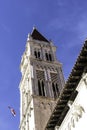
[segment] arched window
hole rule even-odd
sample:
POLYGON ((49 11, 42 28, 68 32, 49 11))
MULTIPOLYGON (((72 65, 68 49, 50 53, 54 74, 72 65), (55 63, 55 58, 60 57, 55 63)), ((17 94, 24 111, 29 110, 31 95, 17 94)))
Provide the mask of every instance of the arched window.
POLYGON ((59 94, 59 90, 57 82, 55 88, 56 86, 56 95, 58 98, 59 94))
POLYGON ((42 83, 42 95, 45 96, 44 84, 43 80, 42 83))
POLYGON ((45 53, 46 57, 46 60, 50 60, 49 59, 48 53, 45 53))
POLYGON ((53 93, 54 98, 56 98, 56 91, 54 83, 52 83, 52 87, 53 93))
POLYGON ((42 94, 40 81, 38 79, 38 88, 39 94, 41 97, 42 94))
POLYGON ((38 58, 40 58, 40 52, 38 50, 38 58))
POLYGON ((54 98, 57 98, 59 95, 59 91, 57 82, 56 84, 54 83, 52 83, 52 87, 53 93, 54 98))
POLYGON ((43 81, 38 80, 38 86, 39 96, 45 96, 45 92, 44 83, 43 81))
POLYGON ((52 56, 53 55, 49 54, 49 60, 52 61, 52 56))
POLYGON ((34 53, 35 58, 41 59, 39 58, 41 58, 41 54, 39 50, 35 50, 34 53))
POLYGON ((34 51, 35 58, 37 58, 37 51, 34 51))

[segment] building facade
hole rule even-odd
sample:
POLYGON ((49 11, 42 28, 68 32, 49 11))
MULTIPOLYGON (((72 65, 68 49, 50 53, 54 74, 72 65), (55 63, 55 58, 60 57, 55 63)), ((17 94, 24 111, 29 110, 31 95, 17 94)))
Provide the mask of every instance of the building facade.
POLYGON ((55 107, 52 113, 46 126, 45 130, 78 130, 87 129, 87 101, 86 103, 87 97, 87 40, 86 40, 79 55, 75 64, 67 81, 64 87, 62 92, 59 97, 55 107))
POLYGON ((22 76, 20 84, 20 130, 44 130, 46 126, 47 122, 51 115, 56 103, 60 93, 62 90, 65 84, 62 70, 62 64, 57 60, 56 55, 56 48, 52 42, 47 40, 42 34, 38 32, 38 30, 34 28, 31 34, 29 34, 27 40, 26 44, 26 48, 22 57, 21 62, 20 68, 21 70, 22 76))
POLYGON ((76 86, 76 90, 78 93, 74 101, 72 102, 68 101, 70 102, 68 102, 69 110, 66 115, 61 124, 60 127, 56 125, 55 128, 55 130, 78 130, 87 129, 87 105, 86 101, 87 97, 87 72, 81 79, 77 87, 76 86))

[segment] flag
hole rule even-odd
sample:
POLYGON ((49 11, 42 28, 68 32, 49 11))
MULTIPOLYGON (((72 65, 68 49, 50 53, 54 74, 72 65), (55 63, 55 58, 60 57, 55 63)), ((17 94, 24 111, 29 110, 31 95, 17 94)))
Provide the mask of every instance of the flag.
POLYGON ((16 116, 16 112, 15 111, 12 107, 8 106, 8 107, 10 110, 12 115, 15 116, 16 116))

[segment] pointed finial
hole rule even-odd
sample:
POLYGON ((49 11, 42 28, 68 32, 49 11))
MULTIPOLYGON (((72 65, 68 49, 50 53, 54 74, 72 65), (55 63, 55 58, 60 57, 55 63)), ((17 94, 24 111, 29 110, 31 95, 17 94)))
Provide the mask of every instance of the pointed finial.
POLYGON ((49 41, 52 46, 53 44, 53 43, 51 39, 49 41))
POLYGON ((28 40, 32 39, 31 35, 32 34, 28 33, 27 41, 30 41, 28 40))
POLYGON ((33 29, 33 30, 37 28, 36 27, 34 24, 33 29))
POLYGON ((87 41, 87 38, 84 40, 87 41))

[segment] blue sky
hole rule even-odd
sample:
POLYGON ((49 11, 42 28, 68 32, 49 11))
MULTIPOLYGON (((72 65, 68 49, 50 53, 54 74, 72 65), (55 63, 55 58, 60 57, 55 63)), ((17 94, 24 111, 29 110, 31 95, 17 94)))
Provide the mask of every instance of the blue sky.
POLYGON ((31 0, 0 0, 0 130, 18 130, 19 128, 19 118, 20 120, 19 112, 20 108, 19 89, 19 85, 21 77, 20 69, 20 65, 21 57, 25 49, 27 34, 31 32, 33 27, 34 26, 38 27, 37 28, 48 40, 51 39, 58 48, 57 51, 57 56, 59 60, 63 63, 63 70, 65 78, 66 79, 67 79, 76 60, 77 56, 78 56, 85 39, 87 38, 87 1, 85 0, 31 0), (9 105, 13 107, 16 110, 17 116, 14 118, 11 114, 8 108, 9 105))

